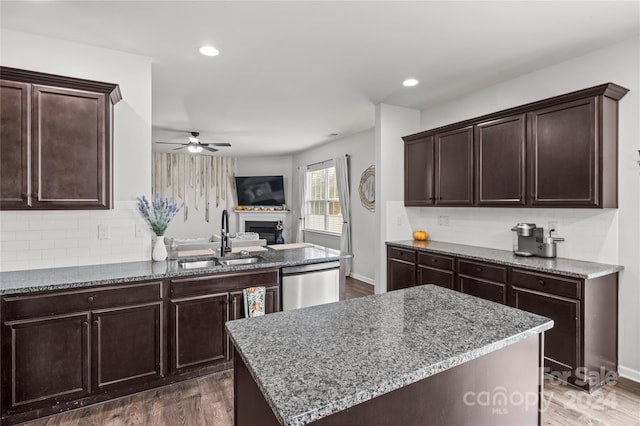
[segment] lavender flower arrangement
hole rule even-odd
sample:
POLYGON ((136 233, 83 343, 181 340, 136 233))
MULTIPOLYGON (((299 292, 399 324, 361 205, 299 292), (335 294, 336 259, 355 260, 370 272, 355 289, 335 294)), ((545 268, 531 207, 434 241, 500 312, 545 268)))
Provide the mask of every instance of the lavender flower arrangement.
POLYGON ((149 202, 144 195, 137 198, 137 206, 138 210, 157 236, 162 236, 171 220, 183 206, 184 202, 179 205, 174 203, 172 199, 167 198, 163 199, 157 192, 150 206, 149 202))

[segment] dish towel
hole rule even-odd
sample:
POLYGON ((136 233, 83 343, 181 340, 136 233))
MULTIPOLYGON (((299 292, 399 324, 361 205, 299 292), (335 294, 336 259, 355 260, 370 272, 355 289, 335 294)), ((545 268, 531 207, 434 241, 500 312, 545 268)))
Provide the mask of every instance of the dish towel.
POLYGON ((252 317, 261 316, 265 314, 265 303, 266 287, 251 287, 243 290, 244 307, 245 317, 252 317))

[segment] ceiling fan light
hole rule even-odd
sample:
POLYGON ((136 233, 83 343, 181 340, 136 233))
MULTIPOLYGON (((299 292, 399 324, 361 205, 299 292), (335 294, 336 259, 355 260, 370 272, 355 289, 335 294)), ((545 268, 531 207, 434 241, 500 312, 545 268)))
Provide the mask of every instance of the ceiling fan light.
POLYGON ((203 147, 198 145, 192 145, 194 144, 187 146, 188 151, 192 153, 199 153, 203 151, 203 147))

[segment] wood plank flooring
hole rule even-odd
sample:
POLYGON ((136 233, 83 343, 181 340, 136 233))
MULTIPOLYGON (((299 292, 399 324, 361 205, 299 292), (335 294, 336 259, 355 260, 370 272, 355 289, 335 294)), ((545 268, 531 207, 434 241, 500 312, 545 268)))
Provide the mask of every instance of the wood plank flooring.
MULTIPOLYGON (((225 371, 220 373, 189 380, 89 407, 77 409, 29 423, 34 426, 135 426, 139 425, 170 426, 184 425, 233 426, 233 371, 225 371)), ((616 385, 610 384, 591 394, 583 392, 568 386, 545 381, 543 425, 577 426, 640 426, 640 389, 634 386, 632 382, 622 380, 616 385)), ((347 299, 373 294, 373 286, 348 277, 347 282, 347 299)))

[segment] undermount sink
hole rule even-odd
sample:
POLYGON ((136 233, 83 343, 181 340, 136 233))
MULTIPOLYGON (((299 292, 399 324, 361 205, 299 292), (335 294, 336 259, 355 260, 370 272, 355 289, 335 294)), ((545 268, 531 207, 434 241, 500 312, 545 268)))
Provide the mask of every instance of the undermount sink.
POLYGON ((228 266, 238 265, 251 264, 258 263, 261 259, 257 257, 249 257, 247 258, 225 259, 219 259, 218 261, 222 264, 228 266))
POLYGON ((207 259, 205 260, 179 260, 178 263, 179 267, 183 269, 188 269, 209 268, 214 267, 218 265, 215 259, 207 259))

